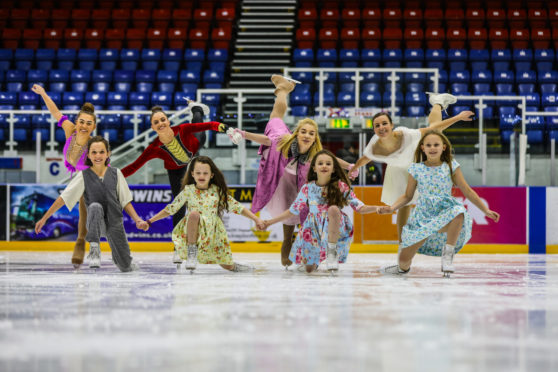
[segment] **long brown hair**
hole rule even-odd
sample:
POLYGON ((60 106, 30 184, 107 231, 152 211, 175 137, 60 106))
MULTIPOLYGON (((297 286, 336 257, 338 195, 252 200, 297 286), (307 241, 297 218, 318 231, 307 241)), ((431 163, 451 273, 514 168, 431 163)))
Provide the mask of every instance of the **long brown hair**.
MULTIPOLYGON (((90 148, 93 143, 100 142, 104 144, 107 152, 107 156, 109 152, 110 154, 110 147, 109 143, 104 137, 100 136, 94 136, 89 139, 87 145, 87 152, 89 153, 90 148)), ((91 167, 93 165, 91 161, 87 155, 84 164, 91 167)), ((110 157, 109 159, 108 156, 105 162, 105 165, 108 165, 110 161, 110 157)))
POLYGON ((223 174, 209 157, 203 156, 197 156, 191 160, 182 182, 181 189, 182 191, 186 185, 195 184, 195 180, 192 175, 196 163, 200 163, 209 165, 210 169, 214 176, 209 181, 209 186, 215 184, 218 189, 219 196, 218 213, 221 218, 223 211, 228 210, 228 188, 223 174))
POLYGON ((289 151, 293 142, 296 140, 301 127, 304 125, 308 124, 314 127, 316 134, 315 142, 312 145, 308 151, 308 159, 313 158, 318 151, 322 150, 322 146, 319 134, 318 127, 317 123, 313 120, 309 118, 306 118, 299 121, 294 131, 291 135, 284 135, 278 143, 277 150, 281 152, 285 159, 289 157, 289 151))
POLYGON ((425 153, 421 147, 423 144, 426 137, 430 135, 435 135, 439 137, 442 141, 442 143, 446 146, 445 150, 441 153, 441 160, 448 164, 450 171, 450 175, 453 183, 455 184, 454 176, 452 166, 453 155, 453 151, 451 143, 447 137, 442 133, 438 131, 434 130, 429 130, 423 135, 418 144, 415 153, 415 163, 420 163, 426 161, 427 157, 425 153))
POLYGON ((335 205, 341 208, 348 205, 347 195, 340 190, 339 185, 339 181, 343 182, 350 187, 350 182, 346 174, 339 163, 336 157, 329 150, 323 149, 315 154, 311 162, 307 177, 307 182, 316 181, 318 177, 314 169, 318 155, 328 155, 332 160, 334 169, 329 182, 326 186, 327 191, 325 197, 327 204, 331 206, 335 205))

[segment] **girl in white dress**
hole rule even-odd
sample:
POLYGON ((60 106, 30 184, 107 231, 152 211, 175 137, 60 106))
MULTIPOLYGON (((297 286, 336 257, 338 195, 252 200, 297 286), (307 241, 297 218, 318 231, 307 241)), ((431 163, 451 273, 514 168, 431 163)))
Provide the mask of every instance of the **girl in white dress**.
MULTIPOLYGON (((425 128, 413 129, 401 126, 394 129, 394 125, 388 113, 380 112, 373 117, 373 128, 375 134, 364 150, 363 155, 349 172, 362 166, 372 161, 387 163, 382 190, 381 200, 384 204, 392 205, 400 195, 404 194, 407 186, 408 176, 407 170, 413 161, 414 153, 421 138, 428 130, 435 130, 442 131, 460 120, 471 121, 474 113, 470 111, 464 111, 453 117, 442 121, 442 111, 458 100, 452 95, 446 94, 431 94, 429 101, 433 106, 428 119, 430 126, 425 128)), ((411 206, 416 200, 416 196, 406 205, 400 208, 397 213, 397 231, 400 242, 402 229, 406 223, 411 211, 411 206)))

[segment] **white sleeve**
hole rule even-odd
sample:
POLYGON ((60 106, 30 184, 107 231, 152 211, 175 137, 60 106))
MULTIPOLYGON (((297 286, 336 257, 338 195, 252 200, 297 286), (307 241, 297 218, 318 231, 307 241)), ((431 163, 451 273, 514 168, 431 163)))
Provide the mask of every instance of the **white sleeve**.
POLYGON ((123 209, 128 203, 132 202, 133 198, 131 192, 127 183, 120 169, 117 168, 117 193, 118 199, 123 209))
POLYGON ((373 153, 373 139, 371 139, 365 148, 363 152, 363 155, 367 157, 367 158, 371 160, 375 160, 373 153))
POLYGON ((69 211, 71 211, 75 205, 80 199, 84 192, 84 181, 82 172, 80 171, 75 175, 67 186, 61 194, 60 196, 63 200, 65 204, 69 211))

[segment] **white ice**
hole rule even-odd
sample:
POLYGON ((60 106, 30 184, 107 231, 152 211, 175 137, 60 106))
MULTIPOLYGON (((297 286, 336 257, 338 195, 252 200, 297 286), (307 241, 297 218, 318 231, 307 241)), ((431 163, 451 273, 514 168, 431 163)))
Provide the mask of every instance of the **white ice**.
POLYGON ((141 268, 139 272, 121 274, 110 261, 110 254, 103 252, 103 267, 96 273, 86 267, 75 273, 69 264, 70 253, 0 252, 0 352, 0 371, 336 371, 558 371, 558 255, 456 255, 456 273, 449 279, 442 278, 439 258, 417 256, 408 277, 386 277, 377 273, 380 267, 394 262, 395 255, 352 254, 334 277, 322 270, 311 275, 281 268, 279 254, 234 254, 235 259, 258 267, 255 273, 230 273, 215 265, 199 265, 194 274, 178 272, 171 262, 171 253, 133 253, 141 268))

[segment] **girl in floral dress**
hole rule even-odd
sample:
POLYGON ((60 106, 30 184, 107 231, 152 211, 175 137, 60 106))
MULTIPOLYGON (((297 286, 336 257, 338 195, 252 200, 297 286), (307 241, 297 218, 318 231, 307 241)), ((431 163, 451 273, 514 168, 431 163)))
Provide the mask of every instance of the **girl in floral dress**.
POLYGON ((187 212, 173 230, 172 239, 182 258, 186 260, 183 264, 186 269, 194 270, 198 261, 203 264, 218 264, 227 270, 234 271, 252 271, 252 267, 233 262, 230 246, 225 227, 221 218, 224 211, 240 214, 251 219, 255 222, 258 229, 263 229, 265 225, 262 220, 243 206, 228 194, 228 188, 223 175, 210 158, 204 156, 200 156, 192 159, 182 183, 182 190, 173 201, 162 210, 145 222, 150 226, 155 221, 177 213, 184 204, 187 208, 187 212))
POLYGON ((409 174, 407 188, 405 194, 401 195, 393 205, 381 207, 378 213, 392 213, 408 203, 413 197, 415 190, 418 189, 419 197, 416 206, 402 232, 402 240, 399 247, 398 264, 381 269, 384 273, 399 275, 408 273, 414 256, 418 252, 423 254, 442 257, 442 269, 445 277, 454 272, 453 261, 453 255, 462 248, 471 237, 472 221, 463 204, 451 195, 453 184, 457 185, 466 197, 488 217, 497 223, 499 219, 499 214, 489 209, 474 190, 468 185, 463 176, 459 163, 453 159, 451 145, 446 136, 439 132, 433 130, 425 133, 420 140, 415 153, 415 161, 408 169, 409 174))
POLYGON ((314 271, 327 256, 327 270, 337 270, 339 262, 344 263, 347 257, 351 240, 353 235, 353 226, 349 218, 341 209, 349 204, 355 211, 364 214, 377 212, 378 207, 365 205, 357 198, 351 188, 346 174, 334 155, 329 150, 320 150, 312 160, 308 174, 308 183, 303 185, 296 199, 288 209, 276 217, 265 222, 266 227, 283 220, 297 215, 305 209, 309 209, 307 217, 298 234, 289 257, 291 261, 304 264, 308 273, 314 271))

